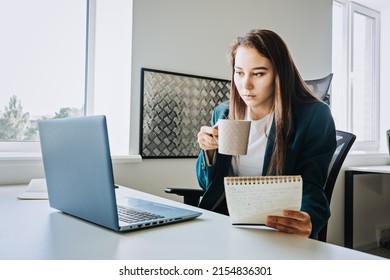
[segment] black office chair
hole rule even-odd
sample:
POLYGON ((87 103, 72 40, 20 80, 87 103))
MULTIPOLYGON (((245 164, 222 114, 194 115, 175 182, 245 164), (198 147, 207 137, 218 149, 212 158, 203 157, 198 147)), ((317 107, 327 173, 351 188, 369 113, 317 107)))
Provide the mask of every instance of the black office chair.
MULTIPOLYGON (((331 161, 328 172, 328 177, 326 183, 324 187, 325 194, 330 204, 333 192, 334 186, 340 170, 345 159, 356 138, 354 134, 342 131, 337 130, 336 133, 337 143, 337 147, 331 161)), ((166 188, 165 191, 166 193, 175 194, 183 197, 184 203, 194 206, 198 206, 200 200, 204 193, 203 189, 196 189, 174 188, 166 188)), ((318 240, 326 242, 327 232, 327 223, 319 233, 318 240)))
POLYGON ((324 77, 319 79, 307 80, 305 81, 308 87, 319 97, 326 103, 330 106, 330 96, 328 92, 330 87, 333 76, 333 73, 330 73, 330 74, 324 77))
MULTIPOLYGON (((336 180, 338 176, 340 170, 347 155, 353 144, 356 139, 356 135, 351 133, 338 130, 336 130, 337 147, 333 155, 331 162, 329 166, 328 175, 326 183, 324 187, 325 194, 328 200, 329 204, 330 204, 336 180)), ((327 236, 327 223, 320 231, 318 236, 318 240, 326 242, 327 236)))

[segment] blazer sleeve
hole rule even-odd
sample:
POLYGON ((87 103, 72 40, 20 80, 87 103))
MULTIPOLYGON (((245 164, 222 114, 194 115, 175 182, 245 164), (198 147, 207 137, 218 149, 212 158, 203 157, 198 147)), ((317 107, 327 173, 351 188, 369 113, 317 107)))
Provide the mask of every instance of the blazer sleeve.
POLYGON ((330 108, 324 104, 322 106, 318 106, 311 116, 307 116, 309 120, 308 125, 302 130, 297 130, 296 134, 303 134, 296 137, 303 139, 299 152, 299 156, 297 156, 296 167, 297 174, 301 174, 303 178, 303 193, 301 211, 307 212, 311 216, 312 228, 311 238, 316 238, 319 232, 327 222, 330 216, 330 208, 323 189, 327 179, 329 165, 336 148, 336 134, 334 122, 331 115, 330 108))
MULTIPOLYGON (((197 159, 196 164, 196 172, 197 178, 199 185, 202 189, 207 191, 213 178, 215 178, 221 155, 216 152, 216 159, 213 165, 207 165, 204 151, 201 150, 197 159)), ((228 114, 228 103, 224 102, 219 105, 213 110, 212 115, 211 122, 211 126, 214 126, 219 119, 223 119, 227 118, 228 114)))

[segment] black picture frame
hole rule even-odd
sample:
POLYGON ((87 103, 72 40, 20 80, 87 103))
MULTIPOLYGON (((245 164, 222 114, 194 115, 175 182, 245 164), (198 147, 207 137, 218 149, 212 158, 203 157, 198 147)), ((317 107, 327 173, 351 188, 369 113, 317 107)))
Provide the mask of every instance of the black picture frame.
POLYGON ((146 68, 141 68, 141 86, 140 149, 140 153, 143 158, 194 158, 198 156, 200 150, 196 138, 201 126, 206 125, 210 125, 212 111, 215 106, 229 99, 230 91, 230 81, 222 79, 166 71, 162 70, 146 68))

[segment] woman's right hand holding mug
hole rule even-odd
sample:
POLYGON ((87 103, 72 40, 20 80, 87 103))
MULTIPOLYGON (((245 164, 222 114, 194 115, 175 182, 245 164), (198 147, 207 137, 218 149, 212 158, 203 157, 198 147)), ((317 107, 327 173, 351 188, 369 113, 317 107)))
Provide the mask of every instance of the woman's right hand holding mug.
POLYGON ((212 127, 206 126, 202 126, 200 130, 197 135, 197 141, 201 149, 203 149, 207 154, 208 158, 211 163, 214 154, 214 150, 218 148, 218 143, 216 139, 217 139, 218 135, 218 127, 216 126, 212 127))

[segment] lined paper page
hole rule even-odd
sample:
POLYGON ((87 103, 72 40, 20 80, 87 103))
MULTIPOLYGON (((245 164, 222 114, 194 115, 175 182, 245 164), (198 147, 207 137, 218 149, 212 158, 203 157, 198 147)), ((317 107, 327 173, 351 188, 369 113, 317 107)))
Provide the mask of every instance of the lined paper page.
POLYGON ((225 177, 225 190, 227 203, 230 217, 233 224, 265 224, 268 215, 282 215, 282 211, 286 209, 295 210, 300 210, 302 198, 302 181, 301 176, 265 176, 261 177, 225 177))

